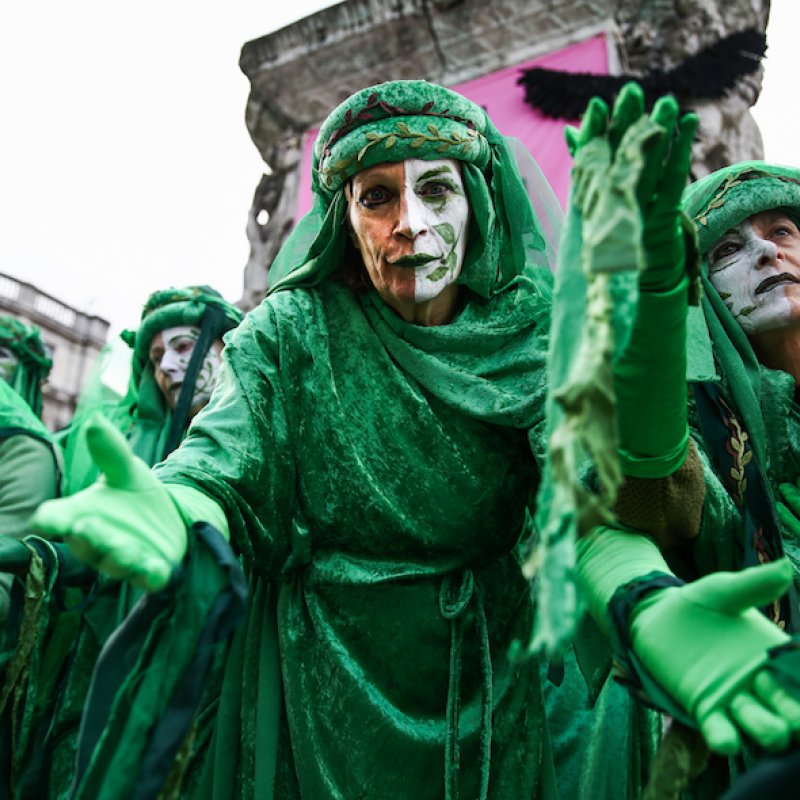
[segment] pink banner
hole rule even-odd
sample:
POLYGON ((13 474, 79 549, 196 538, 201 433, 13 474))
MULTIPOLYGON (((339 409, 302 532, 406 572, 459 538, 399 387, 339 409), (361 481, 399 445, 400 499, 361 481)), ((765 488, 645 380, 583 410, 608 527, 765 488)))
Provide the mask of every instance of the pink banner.
MULTIPOLYGON (((608 54, 605 34, 599 34, 589 39, 529 61, 497 71, 452 87, 457 91, 484 107, 501 133, 519 138, 530 151, 545 174, 562 206, 566 201, 571 163, 564 140, 563 130, 567 121, 547 118, 524 102, 524 88, 516 83, 522 70, 532 65, 571 72, 608 73, 608 54)), ((318 131, 314 129, 307 132, 304 138, 300 188, 296 219, 300 218, 311 207, 311 165, 313 144, 318 131)))

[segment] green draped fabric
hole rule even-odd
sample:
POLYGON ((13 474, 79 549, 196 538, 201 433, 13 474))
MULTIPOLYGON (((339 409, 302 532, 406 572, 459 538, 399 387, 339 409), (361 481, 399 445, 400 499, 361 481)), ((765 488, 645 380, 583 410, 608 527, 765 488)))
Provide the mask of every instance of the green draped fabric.
POLYGON ((402 322, 373 292, 357 295, 333 282, 314 289, 277 292, 245 321, 226 347, 224 380, 181 448, 156 469, 160 479, 198 487, 226 507, 234 543, 252 566, 254 581, 278 581, 277 619, 291 756, 303 797, 347 798, 355 785, 368 797, 441 797, 447 779, 466 796, 480 796, 480 782, 490 778, 491 797, 533 796, 543 747, 541 698, 534 664, 509 662, 507 652, 513 640, 527 640, 532 622, 529 590, 515 554, 536 472, 526 434, 536 440, 541 424, 547 321, 546 294, 524 277, 494 301, 471 299, 451 325, 425 329, 402 322), (450 739, 460 751, 461 770, 445 746, 450 739))

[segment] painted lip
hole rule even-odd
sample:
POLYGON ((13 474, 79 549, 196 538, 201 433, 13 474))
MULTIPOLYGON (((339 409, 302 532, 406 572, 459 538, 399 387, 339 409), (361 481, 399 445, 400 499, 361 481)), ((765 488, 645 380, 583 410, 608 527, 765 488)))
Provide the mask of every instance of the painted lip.
POLYGON ((431 255, 423 253, 418 253, 405 256, 401 256, 394 260, 386 260, 390 265, 395 266, 409 268, 416 268, 424 265, 441 258, 440 256, 431 255))
POLYGON ((756 287, 755 292, 756 295, 765 293, 778 286, 792 283, 795 284, 800 284, 800 279, 793 275, 784 272, 778 275, 774 275, 769 277, 764 280, 756 287))

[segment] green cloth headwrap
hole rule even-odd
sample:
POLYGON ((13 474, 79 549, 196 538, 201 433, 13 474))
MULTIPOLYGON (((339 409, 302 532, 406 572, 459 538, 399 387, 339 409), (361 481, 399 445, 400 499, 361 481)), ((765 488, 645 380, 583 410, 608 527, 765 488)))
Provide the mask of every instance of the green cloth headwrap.
POLYGON ((270 267, 271 291, 318 284, 341 265, 347 239, 344 185, 355 173, 377 164, 415 158, 427 160, 454 159, 461 163, 464 182, 472 213, 464 265, 459 281, 486 299, 501 291, 530 265, 549 267, 545 240, 531 210, 530 201, 509 145, 480 106, 451 90, 420 80, 386 82, 355 93, 334 110, 323 123, 314 148, 312 185, 313 201, 312 209, 298 224, 270 267))
POLYGON ((12 350, 20 361, 11 383, 12 387, 28 404, 37 416, 41 416, 42 401, 41 386, 52 368, 52 360, 49 356, 42 341, 39 329, 34 326, 30 326, 11 316, 0 316, 0 346, 5 346, 12 350))
MULTIPOLYGON (((173 431, 173 418, 179 417, 179 411, 190 402, 194 392, 194 381, 190 380, 193 367, 202 363, 209 346, 226 332, 237 326, 243 317, 242 311, 227 301, 213 288, 206 286, 191 286, 155 291, 148 299, 143 309, 139 329, 122 331, 121 337, 132 349, 131 375, 126 396, 109 407, 107 392, 102 385, 87 386, 80 400, 66 445, 66 458, 68 474, 68 493, 72 494, 94 481, 96 472, 80 430, 96 411, 100 411, 129 438, 134 453, 151 465, 162 459, 168 449, 173 449, 185 432, 185 413, 178 421, 178 431, 173 431), (154 335, 163 329, 177 326, 193 326, 201 328, 201 337, 196 344, 175 412, 169 409, 156 382, 154 372, 149 360, 149 347, 154 335)), ((102 384, 101 375, 88 383, 102 384)))
POLYGON ((712 348, 717 367, 750 435, 750 440, 759 462, 769 469, 770 462, 780 455, 766 452, 765 443, 772 439, 767 434, 768 419, 783 419, 786 411, 781 408, 769 409, 773 393, 764 391, 762 370, 746 335, 711 284, 708 275, 708 251, 722 235, 751 216, 770 209, 786 208, 800 219, 800 169, 757 161, 745 161, 716 171, 687 187, 682 200, 683 209, 697 226, 699 249, 702 259, 702 276, 703 291, 702 308, 690 308, 689 327, 689 353, 688 376, 690 380, 708 377, 710 354, 712 348))
POLYGON ((242 311, 227 301, 215 290, 208 286, 190 286, 183 288, 170 288, 157 291, 150 295, 142 311, 140 325, 136 331, 125 330, 120 336, 134 349, 134 357, 140 361, 147 362, 149 345, 154 335, 165 328, 184 326, 199 326, 209 306, 217 308, 222 312, 223 321, 220 327, 219 335, 237 326, 243 317, 242 311))

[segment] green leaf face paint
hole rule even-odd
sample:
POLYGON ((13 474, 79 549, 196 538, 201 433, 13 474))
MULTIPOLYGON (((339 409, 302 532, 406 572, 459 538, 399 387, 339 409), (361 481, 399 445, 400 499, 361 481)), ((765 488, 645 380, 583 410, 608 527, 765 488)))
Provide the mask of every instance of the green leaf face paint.
POLYGON ((780 208, 756 214, 725 233, 708 251, 709 278, 725 304, 745 332, 750 336, 796 326, 800 320, 800 230, 795 222, 780 208))

